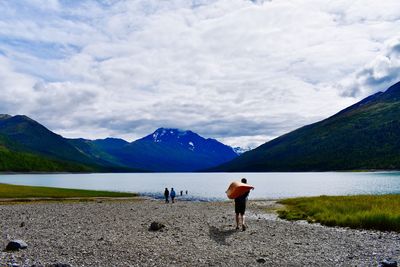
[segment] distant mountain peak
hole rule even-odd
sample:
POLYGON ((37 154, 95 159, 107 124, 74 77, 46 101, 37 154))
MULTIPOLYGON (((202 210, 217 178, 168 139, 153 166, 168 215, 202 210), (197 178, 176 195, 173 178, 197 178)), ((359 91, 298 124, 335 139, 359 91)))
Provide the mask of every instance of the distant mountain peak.
POLYGON ((16 115, 14 116, 10 116, 9 119, 10 119, 17 122, 23 122, 27 123, 31 125, 34 125, 42 127, 47 129, 48 130, 46 127, 29 117, 25 115, 16 115))
MULTIPOLYGON (((108 138, 102 139, 105 141, 119 143, 129 143, 125 140, 120 138, 110 137, 106 137, 108 138)), ((100 139, 99 139, 97 140, 102 140, 100 139)))
POLYGON ((396 101, 400 100, 400 82, 397 82, 397 83, 391 86, 383 93, 382 92, 382 97, 387 100, 392 101, 396 101))
POLYGON ((130 143, 125 140, 120 138, 108 137, 104 139, 97 139, 93 141, 95 143, 103 147, 105 146, 110 147, 121 147, 130 143))
POLYGON ((0 120, 11 118, 13 116, 6 114, 0 114, 0 120))
POLYGON ((385 89, 385 93, 400 92, 400 82, 398 82, 392 85, 386 90, 385 89))
POLYGON ((232 148, 234 152, 238 155, 240 155, 253 149, 250 147, 245 148, 239 147, 234 147, 232 148))
POLYGON ((184 135, 192 132, 188 130, 183 130, 176 128, 159 128, 153 133, 166 134, 173 134, 184 135))
POLYGON ((200 137, 198 135, 191 131, 187 130, 183 130, 175 128, 158 128, 151 136, 152 140, 157 143, 174 139, 179 139, 183 137, 187 137, 192 135, 198 137, 200 137))
POLYGON ((156 171, 189 171, 205 169, 212 166, 215 166, 223 162, 226 162, 238 156, 230 147, 221 143, 214 139, 208 138, 207 139, 192 131, 188 130, 183 130, 175 128, 159 128, 152 133, 142 138, 131 143, 128 148, 135 157, 129 161, 129 164, 139 164, 131 167, 156 171))

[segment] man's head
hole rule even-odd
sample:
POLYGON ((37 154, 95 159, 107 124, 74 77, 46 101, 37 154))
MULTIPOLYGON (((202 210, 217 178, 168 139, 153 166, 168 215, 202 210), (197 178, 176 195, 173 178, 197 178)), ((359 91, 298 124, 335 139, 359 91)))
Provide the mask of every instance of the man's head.
POLYGON ((247 179, 246 178, 242 178, 241 181, 243 183, 247 183, 247 179))

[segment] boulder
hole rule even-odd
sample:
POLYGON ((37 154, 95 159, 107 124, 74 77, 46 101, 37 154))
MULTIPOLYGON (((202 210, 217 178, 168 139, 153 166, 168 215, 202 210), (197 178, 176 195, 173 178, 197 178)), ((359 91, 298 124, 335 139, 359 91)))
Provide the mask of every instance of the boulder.
POLYGON ((264 263, 267 261, 263 258, 258 258, 256 261, 259 263, 264 263))
POLYGON ((149 228, 149 231, 158 231, 165 227, 165 225, 161 223, 157 222, 152 222, 149 228))
POLYGON ((9 242, 6 247, 6 250, 14 251, 22 249, 26 249, 27 248, 27 244, 22 240, 13 240, 9 242))
POLYGON ((382 261, 381 261, 379 265, 381 267, 397 267, 398 265, 397 266, 397 261, 390 259, 386 259, 382 261))

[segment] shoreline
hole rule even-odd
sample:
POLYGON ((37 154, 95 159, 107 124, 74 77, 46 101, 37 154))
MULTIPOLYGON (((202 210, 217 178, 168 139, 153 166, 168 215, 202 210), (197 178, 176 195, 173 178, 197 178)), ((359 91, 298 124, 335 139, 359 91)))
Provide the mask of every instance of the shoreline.
POLYGON ((243 232, 234 230, 234 219, 233 202, 204 202, 182 201, 166 204, 162 201, 150 199, 141 199, 141 201, 113 201, 89 202, 35 203, 35 205, 0 205, 0 211, 4 219, 0 220, 1 237, 0 248, 4 248, 9 239, 23 239, 28 245, 28 249, 15 252, 0 252, 0 266, 6 266, 13 262, 25 266, 43 266, 56 263, 70 264, 70 266, 248 266, 260 265, 293 266, 354 266, 377 265, 382 260, 387 258, 400 259, 400 233, 358 230, 285 221, 269 215, 265 210, 266 206, 273 205, 273 201, 249 201, 247 216, 248 231, 243 232), (166 226, 161 231, 153 232, 148 230, 152 221, 160 222, 166 226))
POLYGON ((107 171, 105 172, 88 171, 82 172, 71 172, 67 171, 59 172, 44 172, 38 171, 24 172, 4 171, 0 171, 0 175, 13 175, 34 174, 49 174, 47 175, 56 174, 120 174, 118 173, 127 174, 148 174, 146 173, 153 174, 164 174, 162 173, 171 174, 175 173, 180 174, 190 173, 201 174, 205 174, 210 173, 208 174, 227 173, 231 174, 246 173, 323 173, 336 172, 340 173, 345 172, 372 172, 370 173, 379 172, 400 172, 400 169, 363 169, 355 170, 332 170, 320 171, 316 170, 304 171, 295 171, 297 170, 289 171, 246 171, 224 172, 219 171, 211 172, 196 171, 186 172, 187 171, 179 172, 174 171, 170 172, 141 171, 135 172, 130 171, 112 172, 107 171))

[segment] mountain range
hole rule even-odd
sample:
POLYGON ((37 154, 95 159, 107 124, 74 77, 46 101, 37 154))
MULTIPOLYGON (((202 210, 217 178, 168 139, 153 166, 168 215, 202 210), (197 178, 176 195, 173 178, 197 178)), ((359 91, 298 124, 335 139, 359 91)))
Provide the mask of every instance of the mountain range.
POLYGON ((69 142, 90 158, 97 158, 107 160, 110 164, 118 166, 123 166, 135 169, 148 170, 159 172, 174 172, 195 171, 218 165, 236 158, 239 155, 230 147, 210 138, 206 139, 191 131, 183 131, 178 129, 160 128, 154 132, 140 139, 130 143, 120 139, 109 138, 100 140, 95 140, 73 139, 69 142))
POLYGON ((343 170, 400 170, 400 83, 396 83, 385 91, 374 94, 322 121, 302 127, 289 133, 283 135, 260 146, 255 149, 245 153, 231 161, 218 167, 210 169, 210 171, 243 172, 297 171, 320 171, 343 170))
POLYGON ((150 135, 130 143, 122 139, 110 138, 96 140, 78 139, 68 139, 54 133, 39 123, 26 116, 20 115, 13 116, 7 115, 0 115, 0 171, 14 171, 21 172, 40 171, 105 172, 131 172, 144 171, 171 172, 194 171, 215 166, 228 161, 238 156, 234 149, 213 139, 206 139, 191 131, 183 131, 176 129, 160 128, 150 135))
POLYGON ((400 83, 396 83, 385 91, 374 94, 324 120, 300 128, 263 144, 255 149, 248 151, 227 146, 214 139, 206 139, 191 131, 183 131, 178 129, 160 128, 145 137, 132 142, 116 138, 110 138, 94 140, 82 139, 68 139, 54 133, 39 123, 24 115, 0 115, 0 171, 27 172, 35 171, 42 172, 136 172, 140 171, 167 172, 217 171, 234 172, 304 171, 365 170, 400 170, 400 83))

